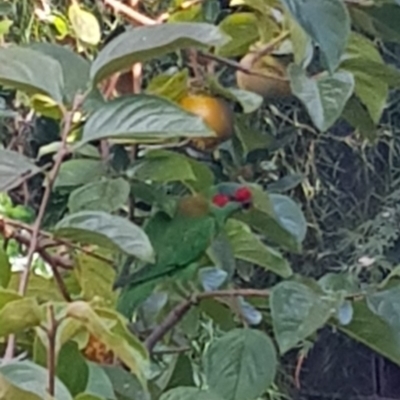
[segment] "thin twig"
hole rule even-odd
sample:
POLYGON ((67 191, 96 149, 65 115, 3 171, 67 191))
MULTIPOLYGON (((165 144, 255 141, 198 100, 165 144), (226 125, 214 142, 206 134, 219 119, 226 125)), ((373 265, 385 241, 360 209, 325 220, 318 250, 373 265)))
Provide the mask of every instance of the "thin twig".
POLYGON ((156 20, 152 19, 128 6, 119 1, 115 0, 104 0, 104 4, 112 7, 115 12, 124 14, 127 17, 133 22, 140 25, 154 25, 159 23, 156 20))
POLYGON ((56 336, 58 327, 58 323, 55 317, 54 306, 49 304, 48 311, 48 316, 49 326, 46 332, 47 332, 48 343, 47 356, 48 382, 47 390, 50 396, 54 398, 55 392, 55 387, 56 365, 56 336))
POLYGON ((152 352, 155 346, 186 314, 191 308, 191 307, 196 305, 201 301, 205 299, 223 297, 237 297, 241 296, 246 297, 267 297, 271 294, 268 290, 246 289, 235 289, 233 290, 224 290, 200 293, 195 295, 189 299, 181 302, 174 308, 170 312, 160 325, 155 328, 145 341, 145 345, 150 353, 152 352))

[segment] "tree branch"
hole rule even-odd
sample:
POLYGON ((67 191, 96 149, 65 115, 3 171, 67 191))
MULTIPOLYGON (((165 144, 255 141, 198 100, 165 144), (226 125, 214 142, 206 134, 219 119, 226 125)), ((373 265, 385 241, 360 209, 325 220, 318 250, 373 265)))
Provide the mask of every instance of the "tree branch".
POLYGON ((241 296, 246 297, 269 297, 270 291, 266 290, 248 289, 232 289, 230 290, 224 290, 200 293, 193 296, 190 299, 183 301, 170 311, 170 312, 160 325, 155 328, 145 341, 145 345, 149 352, 152 353, 155 346, 186 314, 191 308, 191 307, 196 305, 201 301, 205 299, 223 297, 237 297, 241 296))

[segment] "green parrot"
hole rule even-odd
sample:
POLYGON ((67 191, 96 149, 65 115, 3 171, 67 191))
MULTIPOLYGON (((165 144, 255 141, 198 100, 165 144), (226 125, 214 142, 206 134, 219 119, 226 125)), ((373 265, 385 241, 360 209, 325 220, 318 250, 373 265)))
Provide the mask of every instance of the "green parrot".
POLYGON ((148 264, 139 270, 120 280, 115 286, 122 287, 118 303, 118 310, 129 317, 137 307, 150 296, 156 286, 165 278, 177 275, 181 271, 200 259, 224 226, 227 219, 237 211, 248 208, 251 204, 251 192, 247 187, 236 185, 215 187, 211 201, 200 195, 189 196, 182 198, 179 202, 175 216, 172 218, 160 210, 152 217, 144 228, 156 252, 156 263, 148 264))

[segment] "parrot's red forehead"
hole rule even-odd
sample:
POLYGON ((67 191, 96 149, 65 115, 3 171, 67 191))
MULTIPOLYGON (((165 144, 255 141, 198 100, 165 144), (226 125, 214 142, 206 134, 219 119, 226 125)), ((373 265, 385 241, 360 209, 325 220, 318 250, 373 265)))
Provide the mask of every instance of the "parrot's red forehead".
POLYGON ((229 195, 220 193, 215 195, 212 199, 213 204, 219 207, 223 207, 228 203, 231 201, 242 203, 243 205, 247 205, 251 202, 252 198, 252 194, 250 190, 246 187, 240 187, 232 194, 234 195, 229 195))

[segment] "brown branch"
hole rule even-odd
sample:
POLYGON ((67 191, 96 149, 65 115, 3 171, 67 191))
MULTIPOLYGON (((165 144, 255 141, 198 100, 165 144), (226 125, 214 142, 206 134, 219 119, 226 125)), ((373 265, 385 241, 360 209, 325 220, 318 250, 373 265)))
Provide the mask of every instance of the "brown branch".
POLYGON ((155 328, 145 341, 145 345, 150 353, 152 352, 155 346, 186 314, 191 308, 191 307, 196 305, 201 301, 205 299, 223 297, 237 297, 241 296, 246 297, 269 297, 270 293, 268 290, 246 289, 234 289, 232 290, 224 290, 200 293, 197 294, 187 300, 183 301, 174 308, 173 308, 160 325, 155 328))
POLYGON ((104 0, 104 4, 112 7, 115 12, 124 14, 128 18, 133 22, 140 25, 154 25, 159 23, 157 21, 142 14, 119 1, 115 0, 104 0))
POLYGON ((56 319, 53 305, 49 305, 48 310, 48 316, 49 326, 46 331, 48 340, 47 359, 48 379, 48 385, 47 390, 50 396, 54 398, 55 392, 55 387, 56 365, 56 338, 58 326, 58 323, 56 319))

